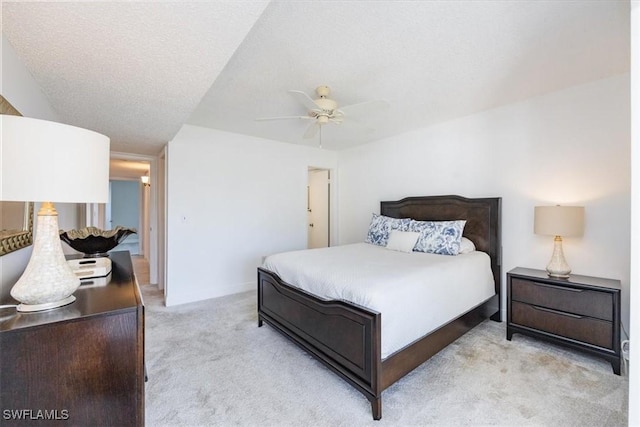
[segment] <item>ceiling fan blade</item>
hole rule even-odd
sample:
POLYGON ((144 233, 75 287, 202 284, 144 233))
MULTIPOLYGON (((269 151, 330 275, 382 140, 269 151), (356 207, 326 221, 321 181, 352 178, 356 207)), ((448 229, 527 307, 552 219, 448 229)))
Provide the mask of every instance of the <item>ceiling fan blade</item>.
POLYGON ((321 125, 316 122, 312 122, 308 127, 303 135, 303 138, 307 139, 312 138, 317 134, 318 130, 321 125))
POLYGON ((259 121, 277 120, 294 119, 315 119, 314 117, 306 116, 282 116, 278 117, 269 117, 257 118, 254 120, 259 121))
POLYGON ((371 101, 366 101, 361 103, 344 106, 339 108, 339 111, 346 117, 350 119, 358 119, 358 117, 363 116, 370 114, 389 108, 390 104, 386 101, 382 100, 375 100, 371 101))
POLYGON ((301 91, 292 90, 287 91, 299 102, 303 105, 309 110, 317 110, 321 109, 315 102, 312 98, 311 98, 305 93, 301 91))

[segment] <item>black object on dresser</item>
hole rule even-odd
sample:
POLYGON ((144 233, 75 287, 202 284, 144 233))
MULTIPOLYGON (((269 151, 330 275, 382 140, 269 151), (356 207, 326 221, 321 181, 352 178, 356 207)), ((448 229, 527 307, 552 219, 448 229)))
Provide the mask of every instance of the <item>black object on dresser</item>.
POLYGON ((0 312, 0 425, 93 426, 144 426, 144 309, 140 292, 135 279, 131 258, 128 251, 111 252, 112 274, 109 284, 99 286, 81 286, 74 294, 77 300, 69 305, 51 310, 32 313, 0 312))
POLYGON ((609 279, 577 275, 572 275, 567 279, 550 278, 546 271, 518 267, 507 273, 507 340, 511 340, 514 333, 520 333, 577 349, 605 358, 611 363, 614 373, 620 375, 621 363, 620 322, 620 281, 609 279))

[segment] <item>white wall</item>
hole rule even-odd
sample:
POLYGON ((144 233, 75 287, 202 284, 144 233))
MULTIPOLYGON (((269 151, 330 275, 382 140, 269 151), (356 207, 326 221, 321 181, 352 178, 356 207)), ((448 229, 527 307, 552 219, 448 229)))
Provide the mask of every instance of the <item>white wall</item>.
POLYGON ((307 230, 306 191, 308 166, 336 169, 336 153, 322 150, 185 125, 168 145, 167 250, 168 254, 167 267, 166 304, 171 305, 255 289, 256 269, 264 256, 277 252, 307 248, 307 230))
POLYGON ((112 229, 119 225, 136 229, 140 228, 140 181, 111 180, 111 197, 110 201, 111 213, 111 224, 108 224, 108 228, 112 229))
POLYGON ((637 288, 640 284, 640 77, 640 1, 631 1, 631 86, 632 136, 632 155, 631 159, 632 167, 631 191, 632 209, 631 254, 631 267, 630 306, 634 308, 631 312, 630 319, 631 336, 634 337, 633 343, 634 351, 630 352, 629 395, 629 426, 640 426, 640 352, 638 342, 635 337, 640 337, 640 289, 637 288))
MULTIPOLYGON (((48 101, 33 78, 19 58, 11 45, 2 34, 1 54, 2 58, 1 65, 2 69, 0 87, 0 93, 24 116, 54 121, 58 120, 57 114, 52 109, 48 101)), ((28 262, 32 248, 31 246, 0 257, 0 300, 8 297, 11 288, 21 275, 28 262)), ((62 220, 70 215, 75 215, 75 208, 67 209, 66 203, 64 206, 56 206, 62 220), (69 209, 70 213, 66 214, 69 209)))
POLYGON ((339 158, 340 198, 339 227, 341 244, 363 241, 372 212, 379 212, 380 200, 394 200, 408 196, 454 194, 470 197, 502 197, 503 274, 517 266, 544 268, 551 256, 553 246, 552 237, 533 235, 533 209, 535 205, 553 204, 584 205, 586 209, 586 230, 583 238, 567 238, 564 242, 565 254, 575 273, 620 279, 623 285, 623 322, 628 332, 629 318, 630 145, 629 78, 628 74, 557 92, 394 137, 369 145, 341 152, 339 158))
POLYGON ((41 91, 38 85, 20 59, 10 43, 3 34, 2 37, 2 70, 1 93, 22 115, 39 119, 56 121, 59 119, 57 114, 52 108, 47 99, 41 91))

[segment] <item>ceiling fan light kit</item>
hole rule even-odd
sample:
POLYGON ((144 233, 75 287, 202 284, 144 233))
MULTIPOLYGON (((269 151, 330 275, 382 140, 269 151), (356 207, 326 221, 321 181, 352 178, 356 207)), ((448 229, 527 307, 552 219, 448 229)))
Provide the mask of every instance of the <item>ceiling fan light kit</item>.
POLYGON ((317 118, 317 123, 321 125, 328 123, 329 123, 329 117, 326 115, 319 115, 317 118))

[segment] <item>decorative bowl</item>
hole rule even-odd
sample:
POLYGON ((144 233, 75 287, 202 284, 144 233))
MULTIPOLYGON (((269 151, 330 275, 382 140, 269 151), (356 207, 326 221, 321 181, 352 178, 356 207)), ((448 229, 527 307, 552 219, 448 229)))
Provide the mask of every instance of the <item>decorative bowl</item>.
POLYGON ((86 227, 78 230, 60 231, 60 239, 65 242, 76 251, 84 253, 86 257, 95 257, 108 256, 107 252, 113 249, 124 240, 127 236, 137 233, 136 229, 118 226, 111 230, 104 230, 94 227, 86 227))

